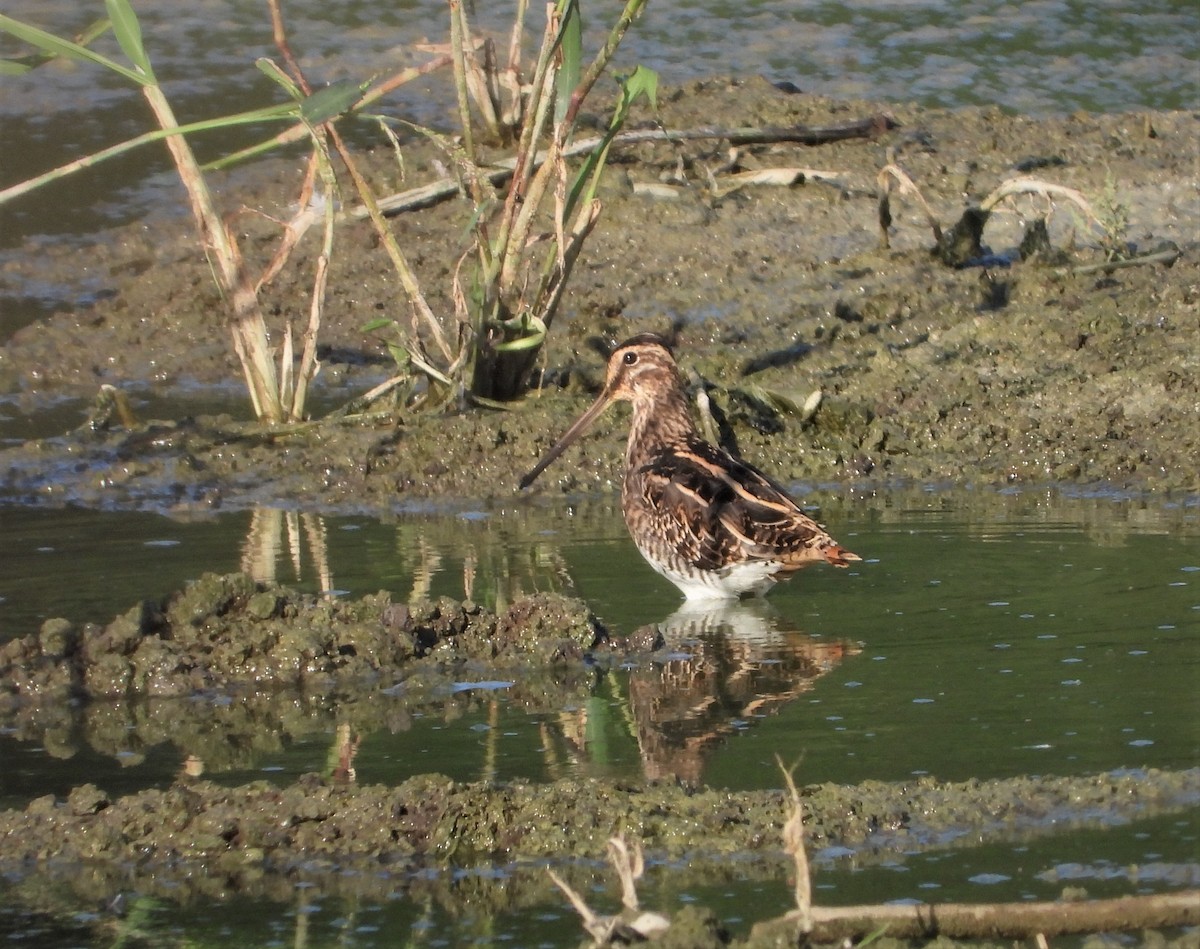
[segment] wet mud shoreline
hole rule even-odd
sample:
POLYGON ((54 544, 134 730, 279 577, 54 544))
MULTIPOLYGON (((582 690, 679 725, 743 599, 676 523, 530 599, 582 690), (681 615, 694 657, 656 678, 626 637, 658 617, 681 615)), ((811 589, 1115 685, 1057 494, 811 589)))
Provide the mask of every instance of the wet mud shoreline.
MULTIPOLYGON (((551 807, 544 787, 517 782, 499 785, 457 783, 440 775, 421 775, 396 787, 360 786, 312 774, 283 789, 264 781, 232 788, 201 779, 181 781, 172 788, 113 799, 93 785, 81 785, 63 802, 50 797, 35 800, 22 812, 0 813, 0 834, 7 842, 0 863, 10 869, 35 865, 136 865, 140 876, 182 880, 201 866, 222 874, 259 876, 378 870, 402 875, 427 859, 463 867, 498 860, 503 862, 595 860, 604 857, 606 841, 616 833, 637 836, 648 851, 670 860, 714 861, 734 855, 776 860, 790 804, 785 793, 683 789, 664 781, 634 787, 598 779, 557 782, 551 807)), ((803 790, 810 847, 817 858, 829 845, 867 862, 938 846, 969 831, 972 845, 987 839, 1017 839, 1102 813, 1114 820, 1135 819, 1194 805, 1200 795, 1200 771, 1134 771, 1066 779, 1018 779, 950 784, 927 778, 896 784, 873 782, 852 788, 818 784, 803 790)))
MULTIPOLYGON (((508 700, 532 709, 585 703, 602 671, 618 662, 643 667, 653 682, 673 657, 655 626, 613 639, 579 600, 545 593, 517 600, 500 616, 470 602, 393 603, 387 594, 332 601, 235 576, 208 575, 160 602, 141 602, 103 626, 48 619, 38 634, 9 642, 0 652, 0 712, 6 732, 51 747, 70 747, 71 705, 126 702, 134 716, 126 723, 110 708, 113 754, 137 741, 149 747, 166 739, 190 751, 174 783, 116 797, 92 784, 80 784, 62 799, 50 794, 0 814, 0 872, 16 887, 50 886, 59 900, 84 899, 106 906, 125 892, 167 899, 220 899, 232 893, 282 900, 300 884, 361 899, 391 899, 399 889, 452 906, 465 897, 437 868, 483 873, 472 902, 510 911, 544 895, 546 863, 583 887, 605 882, 598 867, 610 836, 626 835, 692 885, 720 878, 778 880, 790 873, 781 848, 790 802, 783 791, 729 792, 671 780, 560 779, 551 785, 516 782, 462 782, 427 773, 393 786, 359 784, 354 778, 355 730, 371 728, 372 714, 393 725, 395 712, 364 702, 363 695, 402 694, 407 715, 440 705, 465 682, 511 690, 508 700), (257 701, 281 688, 296 699, 263 707, 294 707, 303 720, 321 700, 337 703, 339 758, 325 771, 282 785, 263 780, 231 787, 200 776, 206 763, 219 769, 231 746, 252 747, 263 725, 253 713, 257 701), (241 735, 227 713, 207 722, 199 712, 163 702, 222 706, 222 694, 249 715, 241 735)), ((802 788, 807 845, 818 866, 851 860, 859 867, 931 850, 1028 839, 1101 822, 1126 822, 1194 809, 1200 802, 1200 772, 1132 769, 1105 774, 947 783, 931 777, 845 786, 818 784, 802 788)), ((717 923, 680 914, 680 939, 692 925, 717 923)), ((105 740, 102 727, 90 739, 99 751, 105 740)))
MULTIPOLYGON (((787 187, 708 188, 706 175, 730 160, 728 146, 706 141, 640 145, 623 152, 605 180, 604 212, 545 351, 543 387, 507 413, 478 410, 427 417, 395 411, 272 434, 247 423, 248 405, 228 394, 240 378, 206 264, 188 232, 129 229, 87 252, 90 271, 109 275, 111 297, 19 330, 0 349, 0 393, 18 413, 77 400, 79 431, 2 449, 0 492, 15 502, 198 508, 296 500, 307 509, 390 509, 434 498, 514 498, 517 480, 600 385, 604 346, 644 330, 674 333, 680 365, 705 387, 729 442, 785 483, 949 482, 979 484, 1101 483, 1131 490, 1195 492, 1200 486, 1194 460, 1200 453, 1200 272, 1196 244, 1200 199, 1194 179, 1195 115, 1167 113, 1033 120, 989 110, 942 112, 787 95, 765 83, 716 80, 672 91, 656 119, 668 127, 833 124, 890 110, 901 124, 880 137, 809 148, 786 143, 737 149, 736 169, 822 169, 833 177, 787 187), (1064 207, 1034 196, 1000 208, 988 219, 979 265, 951 268, 932 256, 933 236, 914 200, 893 196, 889 249, 879 249, 877 177, 890 148, 946 230, 1000 182, 1023 173, 1081 190, 1098 206, 1108 195, 1128 216, 1122 235, 1134 255, 1171 243, 1181 251, 1173 263, 1076 272, 1103 262, 1095 232, 1064 207), (103 383, 125 390, 140 421, 130 430, 111 417, 89 425, 92 400, 103 383), (1049 246, 1022 262, 1017 251, 1031 223, 1047 215, 1049 246), (216 392, 232 414, 194 416, 188 405, 216 392), (633 186, 665 179, 671 197, 650 197, 633 186), (821 402, 812 415, 797 410, 817 391, 821 402)), ((333 270, 315 398, 326 407, 347 401, 389 374, 384 340, 361 329, 378 314, 405 312, 395 278, 364 225, 348 225, 333 270)), ((449 312, 449 266, 460 252, 464 207, 452 201, 394 219, 435 312, 449 312)), ((611 492, 622 453, 623 419, 615 412, 534 490, 549 494, 611 492)), ((304 247, 292 272, 265 290, 267 308, 282 317, 306 312, 312 247, 304 247)), ((296 171, 283 162, 253 179, 260 192, 226 194, 228 204, 282 209, 296 171)), ((241 215, 247 246, 268 254, 275 231, 261 216, 241 215)), ((431 173, 435 154, 413 143, 405 183, 431 173)), ((50 250, 35 259, 69 279, 79 254, 50 250)))

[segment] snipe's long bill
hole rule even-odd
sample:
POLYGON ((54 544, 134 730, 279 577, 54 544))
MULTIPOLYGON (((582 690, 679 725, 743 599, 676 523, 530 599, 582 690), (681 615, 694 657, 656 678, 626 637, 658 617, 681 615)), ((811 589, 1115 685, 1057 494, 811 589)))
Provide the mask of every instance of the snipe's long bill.
POLYGON ((671 581, 690 599, 717 599, 764 593, 777 581, 814 562, 823 561, 842 568, 862 558, 840 546, 821 526, 807 516, 783 490, 753 466, 702 440, 693 422, 684 385, 668 343, 654 334, 643 334, 625 341, 610 354, 604 387, 595 403, 578 418, 519 484, 524 489, 561 455, 613 401, 632 403, 632 420, 626 455, 621 505, 629 531, 640 552, 654 569, 671 581))

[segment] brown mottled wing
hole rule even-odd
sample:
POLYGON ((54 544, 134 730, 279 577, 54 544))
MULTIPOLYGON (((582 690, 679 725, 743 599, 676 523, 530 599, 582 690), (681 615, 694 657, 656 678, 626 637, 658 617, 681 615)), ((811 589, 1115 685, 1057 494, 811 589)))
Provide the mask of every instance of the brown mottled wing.
POLYGON ((752 561, 776 561, 785 572, 822 559, 843 566, 845 553, 820 526, 801 512, 792 500, 757 469, 699 440, 662 452, 641 468, 642 494, 655 521, 654 530, 683 559, 702 570, 712 570, 733 563, 752 561))
POLYGON ((716 570, 730 563, 743 560, 739 546, 721 523, 720 512, 736 498, 736 492, 724 479, 714 476, 691 452, 669 449, 659 453, 639 469, 638 474, 646 514, 651 520, 643 532, 647 539, 662 546, 662 560, 673 555, 688 565, 706 571, 716 570))

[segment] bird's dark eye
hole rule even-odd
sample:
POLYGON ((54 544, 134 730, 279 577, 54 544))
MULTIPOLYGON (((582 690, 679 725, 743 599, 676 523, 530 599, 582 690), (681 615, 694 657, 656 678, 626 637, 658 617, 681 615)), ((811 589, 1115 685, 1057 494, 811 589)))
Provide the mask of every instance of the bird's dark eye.
POLYGON ((623 361, 625 365, 633 365, 637 363, 638 359, 638 354, 632 350, 624 354, 623 361))

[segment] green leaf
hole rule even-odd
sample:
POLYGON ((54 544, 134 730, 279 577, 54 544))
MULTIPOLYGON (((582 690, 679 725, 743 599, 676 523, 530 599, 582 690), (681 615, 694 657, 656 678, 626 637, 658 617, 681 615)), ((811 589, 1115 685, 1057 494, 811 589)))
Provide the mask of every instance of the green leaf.
POLYGON ((587 157, 577 174, 568 196, 564 217, 570 218, 581 199, 586 202, 594 198, 612 141, 624 126, 631 108, 640 96, 646 95, 652 106, 656 107, 658 73, 640 65, 627 77, 618 80, 622 89, 609 127, 601 141, 587 157))
POLYGON ((659 78, 658 72, 638 64, 633 73, 622 82, 623 93, 622 102, 625 106, 621 121, 622 125, 629 108, 639 97, 645 96, 649 102, 652 109, 657 110, 657 94, 659 78))
POLYGON ((81 45, 0 13, 0 29, 35 47, 53 56, 61 56, 74 60, 88 62, 105 67, 121 75, 139 85, 152 85, 154 81, 150 76, 120 64, 81 45))
POLYGON ((30 64, 17 61, 0 59, 0 75, 11 75, 9 76, 21 75, 29 71, 34 67, 30 64))
POLYGON ((411 361, 409 352, 406 348, 396 343, 388 343, 387 346, 389 353, 397 366, 403 368, 408 367, 411 361))
POLYGON ((339 80, 317 91, 303 100, 301 107, 302 118, 311 125, 320 125, 341 115, 350 109, 361 97, 368 84, 361 84, 351 80, 339 80))
POLYGON ((361 327, 361 332, 368 333, 381 329, 391 327, 394 323, 394 319, 387 317, 381 317, 369 321, 361 327))
POLYGON ((556 81, 554 121, 556 125, 563 121, 570 106, 571 99, 580 81, 582 73, 582 25, 579 0, 559 0, 558 10, 561 21, 558 39, 561 61, 556 81))
POLYGON ((255 60, 255 65, 261 72, 286 90, 292 98, 298 102, 304 99, 303 93, 287 73, 272 60, 267 57, 261 57, 255 60))
POLYGON ((114 34, 122 50, 132 63, 150 80, 154 82, 154 74, 143 44, 140 23, 128 0, 105 0, 107 10, 114 34))
POLYGON ((511 327, 514 323, 524 330, 532 329, 533 332, 496 345, 495 350, 502 352, 512 352, 536 348, 541 345, 547 334, 547 329, 543 321, 537 317, 529 316, 524 318, 507 322, 505 327, 511 327))

